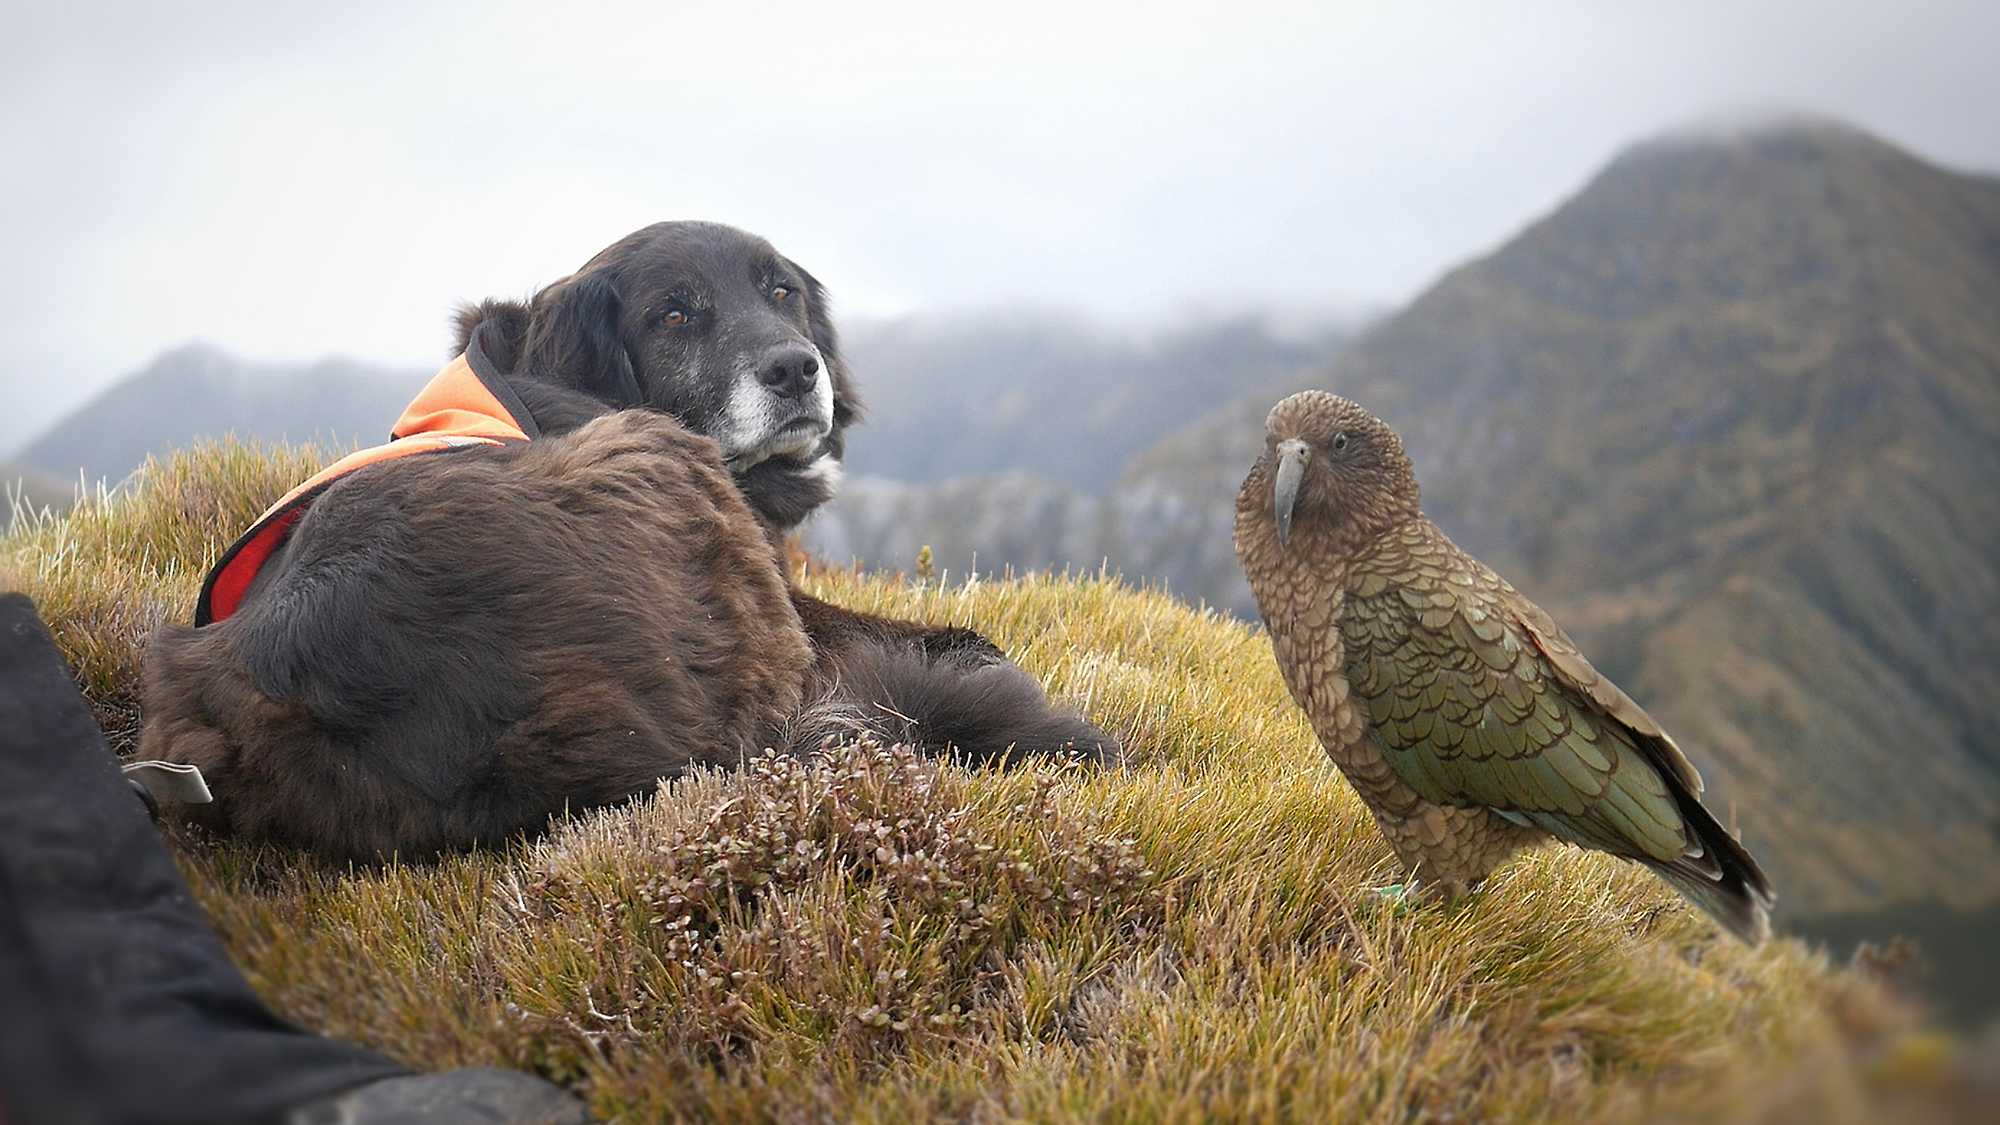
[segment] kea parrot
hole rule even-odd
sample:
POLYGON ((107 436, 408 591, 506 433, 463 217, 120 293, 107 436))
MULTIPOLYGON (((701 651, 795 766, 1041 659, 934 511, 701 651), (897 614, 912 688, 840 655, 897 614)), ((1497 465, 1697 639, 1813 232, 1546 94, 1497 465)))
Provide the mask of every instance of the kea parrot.
POLYGON ((1642 863, 1744 940, 1755 944, 1768 934, 1773 890, 1753 856, 1701 803, 1701 777, 1674 742, 1642 708, 1592 666, 1544 611, 1445 536, 1420 510, 1418 484, 1399 435, 1358 404, 1325 391, 1307 391, 1284 399, 1268 414, 1264 451, 1241 486, 1236 505, 1234 542, 1287 685, 1329 756, 1356 789, 1411 877, 1457 899, 1517 851, 1551 838, 1642 863))

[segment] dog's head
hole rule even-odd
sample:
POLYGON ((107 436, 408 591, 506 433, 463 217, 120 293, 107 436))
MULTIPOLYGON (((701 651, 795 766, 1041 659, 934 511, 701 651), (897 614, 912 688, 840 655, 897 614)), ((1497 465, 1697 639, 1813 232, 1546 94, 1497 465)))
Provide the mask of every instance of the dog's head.
POLYGON ((495 323, 497 339, 485 340, 546 432, 559 432, 604 409, 646 407, 671 413, 689 428, 715 438, 752 507, 777 528, 790 528, 831 497, 839 480, 845 428, 857 418, 859 406, 837 342, 824 289, 814 277, 757 236, 713 223, 669 222, 646 227, 605 249, 573 275, 542 290, 524 307, 491 302, 461 317, 461 348, 481 319, 495 323), (537 384, 553 384, 567 395, 536 394, 537 384))

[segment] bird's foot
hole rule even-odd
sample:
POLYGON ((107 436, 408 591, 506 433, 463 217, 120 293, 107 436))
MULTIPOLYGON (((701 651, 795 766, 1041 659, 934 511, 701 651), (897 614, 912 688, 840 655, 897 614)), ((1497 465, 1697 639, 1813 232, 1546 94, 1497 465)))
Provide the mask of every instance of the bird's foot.
POLYGON ((1373 889, 1375 894, 1399 913, 1416 904, 1420 899, 1422 893, 1417 880, 1411 879, 1405 882, 1392 884, 1373 889))

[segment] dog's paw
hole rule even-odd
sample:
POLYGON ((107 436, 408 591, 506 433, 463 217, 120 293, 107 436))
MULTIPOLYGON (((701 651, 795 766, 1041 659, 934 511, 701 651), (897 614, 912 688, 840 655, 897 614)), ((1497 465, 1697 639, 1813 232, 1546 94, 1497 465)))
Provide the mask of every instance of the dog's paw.
POLYGON ((1123 748, 1117 739, 1081 717, 1074 717, 1058 721, 1056 745, 1043 753, 1051 757, 1065 757, 1090 765, 1112 767, 1122 764, 1125 756, 1123 748))
POLYGON ((962 756, 972 761, 1009 767, 1037 763, 1067 763, 1098 767, 1116 767, 1124 763, 1124 752, 1118 740, 1081 717, 1056 713, 1048 716, 1028 729, 1016 730, 1010 739, 997 731, 983 754, 976 743, 958 748, 962 756))

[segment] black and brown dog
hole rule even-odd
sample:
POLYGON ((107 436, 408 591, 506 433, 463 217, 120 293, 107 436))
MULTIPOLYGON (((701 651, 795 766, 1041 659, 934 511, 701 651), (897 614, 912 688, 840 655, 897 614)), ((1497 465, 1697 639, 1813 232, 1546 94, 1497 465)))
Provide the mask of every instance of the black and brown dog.
POLYGON ((1082 719, 1053 708, 1039 686, 978 633, 854 614, 792 589, 781 536, 834 494, 846 430, 859 413, 820 283, 762 240, 714 223, 662 223, 628 236, 526 303, 488 301, 460 315, 460 358, 528 438, 365 464, 317 489, 258 551, 260 563, 220 616, 205 593, 196 626, 159 629, 146 655, 142 756, 199 765, 217 796, 205 818, 222 830, 358 860, 421 856, 540 831, 554 814, 624 801, 697 764, 734 765, 764 747, 812 748, 829 734, 864 731, 981 761, 1051 754, 1114 757, 1116 742, 1082 719))

